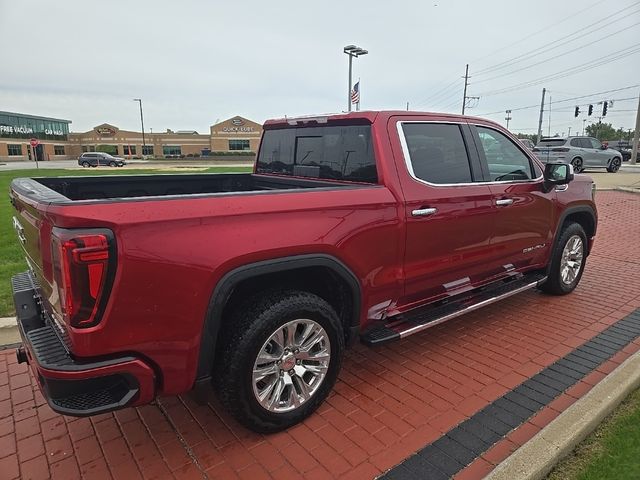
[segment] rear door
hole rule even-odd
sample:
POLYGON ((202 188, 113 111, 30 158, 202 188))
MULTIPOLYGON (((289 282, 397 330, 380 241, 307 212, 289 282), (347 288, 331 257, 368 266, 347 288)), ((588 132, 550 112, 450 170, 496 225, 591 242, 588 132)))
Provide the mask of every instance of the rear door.
POLYGON ((590 137, 583 139, 586 148, 584 149, 589 153, 585 162, 585 166, 606 166, 606 156, 601 148, 602 145, 599 140, 590 137))
POLYGON ((489 186, 477 182, 483 180, 478 159, 468 125, 448 122, 419 122, 407 120, 390 123, 390 135, 399 137, 402 150, 398 167, 405 199, 406 243, 404 263, 405 295, 399 308, 408 308, 468 290, 495 274, 496 265, 491 263, 490 239, 495 208, 489 186))
POLYGON ((544 262, 546 252, 551 248, 554 191, 547 193, 543 192, 542 170, 532 161, 521 147, 504 133, 489 126, 477 125, 474 129, 481 161, 488 171, 489 188, 491 189, 493 203, 497 210, 491 242, 493 253, 505 270, 520 270, 544 262))

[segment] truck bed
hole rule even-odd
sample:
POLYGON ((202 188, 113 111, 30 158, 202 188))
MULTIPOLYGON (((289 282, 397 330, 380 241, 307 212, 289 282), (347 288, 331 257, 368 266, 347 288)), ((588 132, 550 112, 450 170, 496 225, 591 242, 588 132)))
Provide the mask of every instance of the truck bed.
POLYGON ((189 175, 181 174, 159 175, 127 175, 15 179, 12 186, 16 191, 38 197, 42 201, 50 203, 62 203, 86 201, 114 200, 172 196, 197 195, 216 195, 265 192, 269 191, 326 188, 330 189, 356 187, 360 185, 343 182, 253 174, 197 174, 189 175))

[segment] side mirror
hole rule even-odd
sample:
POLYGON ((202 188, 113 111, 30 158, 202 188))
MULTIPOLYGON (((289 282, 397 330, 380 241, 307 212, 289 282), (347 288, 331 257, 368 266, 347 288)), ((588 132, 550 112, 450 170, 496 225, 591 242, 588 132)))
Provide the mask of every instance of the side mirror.
POLYGON ((547 192, 551 190, 555 186, 568 184, 570 182, 574 179, 574 170, 572 164, 558 163, 548 163, 545 165, 544 178, 544 190, 547 192))

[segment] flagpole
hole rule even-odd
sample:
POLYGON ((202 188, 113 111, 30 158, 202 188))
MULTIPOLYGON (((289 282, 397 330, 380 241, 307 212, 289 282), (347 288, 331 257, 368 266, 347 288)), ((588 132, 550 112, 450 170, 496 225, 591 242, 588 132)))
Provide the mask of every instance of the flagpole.
POLYGON ((361 92, 360 77, 358 79, 358 96, 358 101, 356 105, 356 111, 360 111, 361 92))

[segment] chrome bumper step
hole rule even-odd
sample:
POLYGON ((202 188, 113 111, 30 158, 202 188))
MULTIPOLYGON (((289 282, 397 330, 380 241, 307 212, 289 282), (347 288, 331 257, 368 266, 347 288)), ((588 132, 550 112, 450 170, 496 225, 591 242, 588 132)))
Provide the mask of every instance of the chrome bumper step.
POLYGON ((403 338, 498 301, 542 284, 547 278, 544 274, 536 273, 530 273, 488 285, 480 289, 462 294, 458 297, 451 298, 446 303, 438 302, 431 306, 424 307, 412 312, 388 319, 387 324, 374 327, 364 332, 361 336, 361 340, 364 344, 372 346, 403 338))

